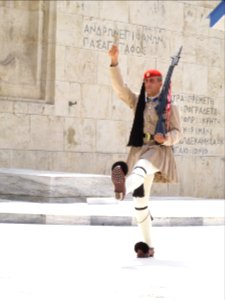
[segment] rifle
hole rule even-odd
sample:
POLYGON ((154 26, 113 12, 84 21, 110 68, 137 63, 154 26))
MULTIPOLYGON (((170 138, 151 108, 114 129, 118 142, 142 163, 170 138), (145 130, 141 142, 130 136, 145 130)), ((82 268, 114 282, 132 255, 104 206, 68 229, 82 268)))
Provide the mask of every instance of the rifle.
POLYGON ((167 72, 167 74, 161 91, 159 97, 159 103, 156 108, 156 111, 159 117, 156 126, 154 135, 155 134, 162 134, 164 137, 166 133, 168 129, 166 125, 166 118, 165 114, 166 112, 166 108, 168 104, 171 100, 169 99, 170 95, 169 96, 170 89, 171 79, 174 68, 178 64, 180 57, 181 52, 182 50, 182 46, 181 46, 177 54, 178 55, 172 56, 172 61, 167 72))

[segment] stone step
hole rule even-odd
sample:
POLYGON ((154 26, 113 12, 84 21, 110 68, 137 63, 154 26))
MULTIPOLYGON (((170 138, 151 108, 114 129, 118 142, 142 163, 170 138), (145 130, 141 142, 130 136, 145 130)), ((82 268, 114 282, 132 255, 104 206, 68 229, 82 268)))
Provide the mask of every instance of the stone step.
POLYGON ((110 176, 105 175, 93 174, 71 173, 58 172, 24 169, 12 169, 0 168, 0 195, 12 200, 15 197, 20 200, 25 200, 41 202, 52 201, 59 199, 61 202, 80 201, 84 200, 88 197, 109 197, 113 195, 113 189, 110 176))
MULTIPOLYGON (((0 223, 22 223, 45 224, 82 225, 98 225, 129 226, 136 225, 134 213, 133 201, 128 200, 120 201, 116 201, 112 198, 90 198, 84 203, 34 203, 23 201, 10 201, 3 199, 0 200, 0 223)), ((224 200, 212 199, 214 200, 201 199, 187 200, 186 198, 172 199, 157 198, 153 197, 149 202, 149 206, 152 216, 154 217, 153 226, 189 226, 218 225, 224 225, 224 200)))

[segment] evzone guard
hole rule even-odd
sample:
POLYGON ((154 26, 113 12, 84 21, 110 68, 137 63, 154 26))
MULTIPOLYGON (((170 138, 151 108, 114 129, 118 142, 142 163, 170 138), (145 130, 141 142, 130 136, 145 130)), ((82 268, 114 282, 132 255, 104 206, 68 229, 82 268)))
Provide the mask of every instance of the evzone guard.
POLYGON ((111 174, 112 181, 114 185, 115 198, 119 200, 123 200, 127 194, 132 193, 136 220, 142 234, 143 240, 135 244, 134 249, 138 257, 154 257, 154 246, 152 238, 152 217, 149 210, 149 199, 151 187, 153 182, 176 183, 178 179, 175 160, 172 146, 180 141, 181 137, 181 126, 178 108, 171 102, 171 78, 174 68, 178 63, 182 47, 176 56, 172 57, 172 61, 164 81, 160 71, 155 69, 148 70, 144 73, 142 86, 139 94, 135 94, 124 82, 119 67, 119 50, 117 45, 113 45, 109 51, 109 55, 111 59, 110 72, 111 80, 113 89, 120 99, 126 103, 134 112, 134 120, 129 139, 128 145, 130 149, 126 162, 120 161, 114 163, 112 167, 111 174))

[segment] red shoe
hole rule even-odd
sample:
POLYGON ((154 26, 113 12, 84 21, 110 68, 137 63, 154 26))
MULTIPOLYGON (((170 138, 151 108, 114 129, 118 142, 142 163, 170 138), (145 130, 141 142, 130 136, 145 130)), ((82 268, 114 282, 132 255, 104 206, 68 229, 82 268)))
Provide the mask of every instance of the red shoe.
POLYGON ((126 194, 125 181, 125 174, 121 166, 119 165, 117 165, 112 168, 111 178, 114 185, 115 198, 118 200, 123 200, 126 194))

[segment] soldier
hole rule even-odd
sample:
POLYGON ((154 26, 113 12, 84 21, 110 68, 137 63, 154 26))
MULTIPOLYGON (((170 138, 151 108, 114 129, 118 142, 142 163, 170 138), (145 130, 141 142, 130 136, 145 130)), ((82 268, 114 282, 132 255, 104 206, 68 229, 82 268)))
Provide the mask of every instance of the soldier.
POLYGON ((154 134, 155 129, 158 118, 155 108, 158 103, 158 98, 162 85, 162 75, 160 71, 156 70, 149 70, 144 73, 142 86, 139 96, 130 90, 123 81, 119 67, 119 51, 118 46, 113 45, 109 51, 109 55, 111 59, 110 72, 112 87, 121 100, 123 100, 130 108, 134 110, 134 120, 128 144, 128 146, 131 146, 128 157, 127 162, 119 161, 113 164, 111 176, 114 186, 115 198, 122 201, 128 193, 132 193, 136 220, 142 234, 144 242, 140 242, 135 245, 134 249, 138 257, 154 257, 154 248, 152 238, 152 218, 148 208, 150 190, 153 182, 177 182, 177 174, 175 161, 172 146, 181 140, 181 128, 179 114, 177 107, 172 103, 167 112, 168 129, 166 135, 158 134, 154 134))

